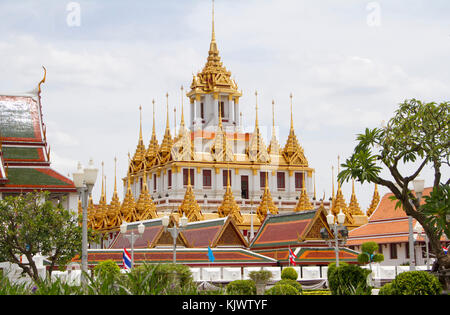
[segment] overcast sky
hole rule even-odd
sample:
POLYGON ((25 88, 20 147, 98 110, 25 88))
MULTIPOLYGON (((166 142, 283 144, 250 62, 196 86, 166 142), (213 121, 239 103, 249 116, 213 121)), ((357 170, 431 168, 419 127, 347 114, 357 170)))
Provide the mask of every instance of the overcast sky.
MULTIPOLYGON (((271 101, 275 100, 279 144, 284 146, 289 129, 289 93, 293 93, 295 130, 311 167, 316 169, 317 193, 320 198, 325 190, 328 199, 331 192, 331 165, 337 166, 337 155, 342 161, 350 155, 355 145, 356 135, 365 129, 380 126, 383 120, 388 121, 399 103, 411 98, 439 102, 450 100, 450 2, 446 0, 402 0, 391 1, 335 0, 308 1, 287 0, 215 0, 215 27, 218 46, 223 63, 232 74, 243 93, 240 103, 245 127, 252 132, 254 124, 254 91, 258 91, 260 125, 266 126, 265 139, 271 138, 271 101)), ((205 64, 211 37, 211 0, 123 1, 1 0, 0 8, 0 92, 20 92, 33 90, 43 76, 42 64, 47 68, 47 81, 42 87, 43 114, 51 150, 52 167, 66 175, 75 171, 78 160, 85 166, 92 156, 98 167, 104 160, 107 179, 107 199, 111 199, 114 175, 114 156, 118 157, 118 178, 126 175, 128 152, 134 154, 138 138, 139 124, 139 106, 143 105, 143 123, 144 141, 148 146, 152 125, 152 99, 156 99, 157 133, 160 143, 165 125, 165 93, 169 93, 173 134, 173 105, 180 114, 182 85, 188 90, 192 78, 205 64)), ((360 205, 365 212, 370 203, 374 185, 357 185, 356 190, 360 205)), ((422 174, 427 186, 432 185, 432 172, 428 167, 422 174)), ((351 183, 343 186, 344 197, 350 202, 351 183)), ((94 189, 94 199, 98 201, 100 189, 100 183, 94 189)), ((449 175, 448 168, 443 171, 445 180, 449 175)))

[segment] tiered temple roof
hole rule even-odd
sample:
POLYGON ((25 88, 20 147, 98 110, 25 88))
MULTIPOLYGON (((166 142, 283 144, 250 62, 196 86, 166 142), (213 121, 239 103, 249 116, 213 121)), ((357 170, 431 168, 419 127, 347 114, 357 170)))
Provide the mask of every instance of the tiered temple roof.
POLYGON ((22 193, 37 190, 45 190, 51 193, 76 193, 76 189, 72 181, 50 167, 50 147, 47 141, 47 130, 43 120, 41 97, 41 85, 45 82, 46 72, 44 67, 44 77, 39 83, 35 90, 20 95, 0 94, 0 193, 22 193))

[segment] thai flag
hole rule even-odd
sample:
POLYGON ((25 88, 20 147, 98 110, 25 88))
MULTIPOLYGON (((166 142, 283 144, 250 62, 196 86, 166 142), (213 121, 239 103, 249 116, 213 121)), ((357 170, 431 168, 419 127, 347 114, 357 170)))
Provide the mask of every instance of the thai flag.
POLYGON ((293 252, 289 246, 289 259, 290 263, 294 265, 295 267, 296 265, 295 258, 297 258, 297 257, 293 252))
POLYGON ((123 268, 127 270, 131 270, 131 256, 125 248, 123 248, 123 268))
POLYGON ((445 246, 442 247, 445 254, 449 253, 448 252, 448 247, 443 247, 445 246))

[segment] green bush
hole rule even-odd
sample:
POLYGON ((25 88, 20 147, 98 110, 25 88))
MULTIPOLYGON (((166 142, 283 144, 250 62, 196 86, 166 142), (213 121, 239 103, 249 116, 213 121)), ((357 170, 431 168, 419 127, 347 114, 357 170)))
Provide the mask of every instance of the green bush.
POLYGON ((370 295, 372 289, 367 283, 367 278, 371 271, 362 268, 356 265, 344 265, 337 268, 335 266, 331 268, 331 273, 328 269, 328 281, 330 288, 331 293, 334 295, 370 295))
MULTIPOLYGON (((328 265, 327 274, 327 279, 329 279, 331 274, 336 270, 336 265, 335 263, 331 263, 328 265)), ((348 264, 344 262, 340 262, 339 266, 341 267, 344 266, 348 266, 348 264)))
POLYGON ((282 269, 281 278, 284 279, 297 280, 298 276, 298 274, 296 270, 292 267, 287 267, 282 269))
POLYGON ((271 288, 267 290, 266 290, 265 294, 268 295, 299 295, 300 293, 296 288, 291 285, 287 284, 276 284, 271 288))
POLYGON ((302 293, 302 295, 331 295, 331 292, 328 290, 304 290, 302 293))
POLYGON ((438 279, 434 276, 425 271, 406 271, 408 272, 403 272, 397 275, 395 279, 391 283, 391 287, 392 289, 391 294, 396 295, 438 295, 442 292, 442 287, 438 279))
POLYGON ((226 287, 226 294, 233 295, 255 295, 256 293, 256 286, 254 281, 252 280, 237 280, 230 282, 226 287))
POLYGON ((378 295, 394 295, 392 284, 393 283, 388 283, 384 285, 379 289, 378 295))
POLYGON ((269 281, 272 277, 272 272, 271 272, 267 270, 262 270, 258 271, 251 271, 249 274, 249 278, 255 282, 256 283, 265 283, 269 281))
POLYGON ((289 279, 282 279, 276 283, 276 285, 287 284, 292 286, 300 293, 298 294, 302 294, 302 287, 300 283, 295 280, 289 279))
POLYGON ((94 275, 98 277, 111 276, 121 275, 120 274, 120 267, 112 260, 107 260, 100 262, 94 269, 94 275))

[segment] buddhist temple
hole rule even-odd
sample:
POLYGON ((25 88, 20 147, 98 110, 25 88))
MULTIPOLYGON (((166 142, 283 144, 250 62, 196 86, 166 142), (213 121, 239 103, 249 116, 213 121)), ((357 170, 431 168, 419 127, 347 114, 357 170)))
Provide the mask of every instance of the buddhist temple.
MULTIPOLYGON (((315 221, 323 222, 323 214, 330 210, 336 216, 341 210, 346 216, 345 224, 350 230, 366 223, 368 218, 360 209, 354 190, 347 205, 339 182, 336 196, 334 196, 334 174, 332 179, 333 195, 329 202, 323 199, 320 204, 316 198, 315 169, 311 167, 294 128, 293 93, 289 95, 287 104, 290 109, 289 131, 284 147, 280 145, 275 130, 275 101, 272 99, 272 133, 270 142, 266 144, 260 130, 258 92, 254 92, 254 103, 250 105, 255 111, 253 133, 243 132, 240 108, 240 99, 243 93, 221 60, 215 32, 213 7, 211 37, 206 62, 202 70, 193 76, 189 91, 180 90, 181 119, 178 130, 171 130, 170 118, 171 98, 167 92, 161 111, 165 131, 159 140, 156 131, 155 100, 151 101, 153 106, 151 135, 149 140, 145 140, 142 130, 142 106, 139 106, 139 119, 135 152, 129 158, 126 176, 122 178, 124 196, 121 202, 117 194, 117 178, 115 173, 114 193, 108 210, 103 192, 98 205, 90 204, 92 224, 104 236, 99 248, 113 248, 120 236, 119 227, 122 222, 158 222, 164 216, 170 216, 175 223, 183 216, 199 228, 204 221, 208 227, 226 219, 232 222, 233 230, 239 231, 248 244, 252 242, 268 218, 294 214, 300 217, 318 213, 315 221), (100 221, 101 214, 107 218, 100 221), (189 105, 185 109, 184 99, 189 105)), ((186 234, 186 247, 195 247, 201 243, 192 244, 186 234)))

